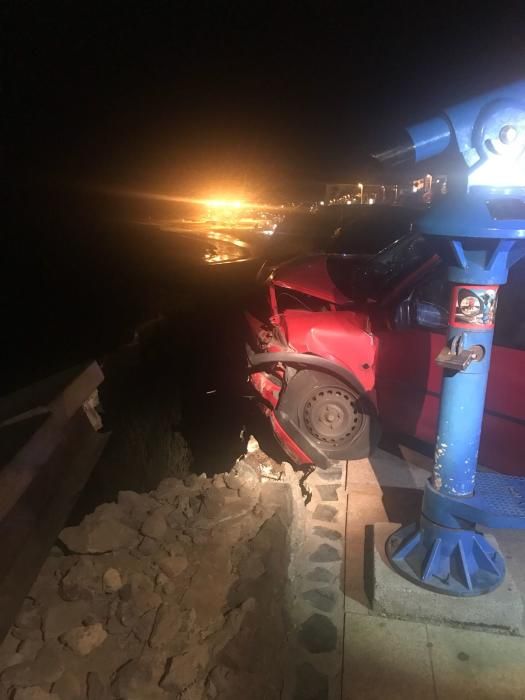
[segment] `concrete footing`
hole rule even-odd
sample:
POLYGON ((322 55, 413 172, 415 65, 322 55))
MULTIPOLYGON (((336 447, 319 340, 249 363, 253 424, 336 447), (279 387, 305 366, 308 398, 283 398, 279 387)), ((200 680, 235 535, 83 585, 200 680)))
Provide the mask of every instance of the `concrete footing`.
MULTIPOLYGON (((493 592, 480 596, 469 598, 461 598, 435 593, 418 586, 403 578, 391 568, 385 553, 385 545, 388 538, 400 526, 393 523, 377 523, 369 528, 365 552, 367 564, 366 579, 369 596, 375 613, 403 619, 426 621, 461 626, 517 635, 525 635, 523 600, 517 587, 508 569, 504 582, 493 592)), ((488 534, 488 538, 497 547, 495 540, 488 534)))

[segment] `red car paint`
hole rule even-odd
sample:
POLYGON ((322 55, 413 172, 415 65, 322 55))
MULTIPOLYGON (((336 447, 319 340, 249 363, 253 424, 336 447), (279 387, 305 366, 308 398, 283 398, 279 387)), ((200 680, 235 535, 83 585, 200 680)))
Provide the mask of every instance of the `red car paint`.
MULTIPOLYGON (((248 319, 251 330, 252 346, 256 352, 292 352, 307 353, 328 359, 352 372, 364 389, 374 398, 381 422, 390 429, 413 436, 432 444, 436 433, 442 372, 434 361, 445 341, 444 332, 415 327, 397 329, 391 321, 396 307, 436 264, 438 257, 427 260, 416 270, 411 270, 384 298, 381 304, 366 304, 355 310, 347 310, 352 300, 335 286, 327 271, 326 256, 312 256, 281 266, 267 284, 270 315, 262 320, 252 316, 248 319), (280 311, 276 292, 278 288, 296 291, 329 303, 329 310, 312 311, 291 309, 280 311)), ((483 431, 480 449, 480 463, 504 473, 525 475, 524 451, 525 433, 525 350, 499 345, 496 336, 488 387, 483 431)), ((284 372, 279 367, 271 372, 254 372, 250 381, 265 401, 276 437, 297 462, 304 463, 308 458, 277 421, 273 413, 283 386, 284 372)))
POLYGON ((315 326, 312 322, 312 312, 295 310, 284 311, 281 317, 281 323, 288 341, 288 347, 292 351, 317 355, 328 359, 352 372, 367 392, 374 388, 374 368, 377 343, 376 338, 365 330, 365 318, 352 311, 334 311, 316 312, 315 317, 315 326), (350 345, 352 352, 347 351, 350 345))
POLYGON ((273 285, 310 295, 333 304, 342 305, 350 301, 335 285, 328 273, 326 265, 327 255, 314 255, 304 258, 296 259, 279 267, 273 275, 273 285))

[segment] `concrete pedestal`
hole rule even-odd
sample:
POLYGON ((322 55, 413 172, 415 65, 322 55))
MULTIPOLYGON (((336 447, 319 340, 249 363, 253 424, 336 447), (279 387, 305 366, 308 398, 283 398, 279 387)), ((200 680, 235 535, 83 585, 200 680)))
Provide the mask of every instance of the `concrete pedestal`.
MULTIPOLYGON (((392 523, 377 523, 370 527, 372 536, 368 538, 368 550, 365 554, 368 564, 366 574, 367 586, 373 609, 375 613, 403 619, 426 621, 490 630, 510 634, 521 635, 525 634, 523 601, 520 592, 508 570, 504 582, 493 592, 480 596, 468 598, 458 598, 429 591, 412 583, 395 572, 391 567, 386 557, 385 546, 387 539, 400 526, 392 523)), ((494 539, 489 534, 488 538, 497 546, 494 539)))

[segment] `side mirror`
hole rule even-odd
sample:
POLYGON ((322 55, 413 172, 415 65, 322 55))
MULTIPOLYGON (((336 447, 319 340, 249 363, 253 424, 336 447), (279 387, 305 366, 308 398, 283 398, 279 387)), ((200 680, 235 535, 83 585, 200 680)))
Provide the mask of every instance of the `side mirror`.
POLYGON ((419 326, 436 330, 441 330, 447 328, 448 324, 449 314, 447 310, 442 307, 427 302, 419 301, 414 301, 413 303, 415 314, 414 322, 419 326))
POLYGON ((404 329, 409 328, 412 324, 412 320, 414 313, 413 307, 414 305, 410 298, 402 301, 397 307, 395 311, 394 324, 397 329, 404 329))

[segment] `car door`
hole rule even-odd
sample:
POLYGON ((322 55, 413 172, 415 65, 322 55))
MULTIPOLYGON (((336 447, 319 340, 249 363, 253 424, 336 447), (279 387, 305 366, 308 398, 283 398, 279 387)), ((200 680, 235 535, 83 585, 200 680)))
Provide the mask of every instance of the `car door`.
POLYGON ((525 443, 525 258, 511 269, 508 283, 500 289, 497 309, 493 353, 487 391, 487 396, 479 458, 481 464, 509 474, 525 475, 524 447, 525 443))
MULTIPOLYGON (((442 373, 434 360, 445 342, 447 309, 450 290, 444 265, 431 276, 420 282, 396 310, 394 328, 380 332, 377 369, 377 393, 379 413, 385 425, 390 429, 416 437, 427 442, 433 442, 436 434, 442 373)), ((489 377, 479 458, 480 464, 508 474, 525 474, 525 466, 522 457, 525 440, 525 312, 525 259, 511 270, 508 284, 501 289, 497 315, 491 369, 489 377)))
POLYGON ((408 292, 407 296, 392 312, 393 324, 378 333, 379 338, 376 374, 376 389, 379 414, 385 427, 393 431, 416 437, 427 442, 432 442, 435 437, 441 382, 441 371, 434 360, 444 344, 448 317, 448 303, 449 287, 444 266, 440 265, 408 292))

